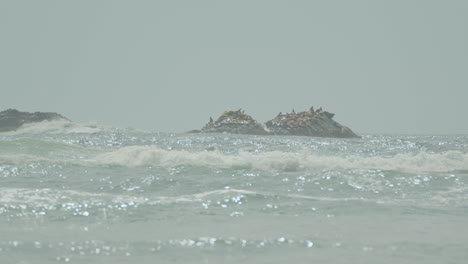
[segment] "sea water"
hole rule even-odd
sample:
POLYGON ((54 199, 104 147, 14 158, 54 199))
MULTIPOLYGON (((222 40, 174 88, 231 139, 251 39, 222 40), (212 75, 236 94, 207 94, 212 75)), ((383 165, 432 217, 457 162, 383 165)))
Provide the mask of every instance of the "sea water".
POLYGON ((468 136, 402 135, 365 135, 360 139, 347 139, 219 134, 182 134, 156 133, 63 122, 45 122, 24 127, 14 132, 0 133, 0 263, 295 263, 468 263, 468 136))

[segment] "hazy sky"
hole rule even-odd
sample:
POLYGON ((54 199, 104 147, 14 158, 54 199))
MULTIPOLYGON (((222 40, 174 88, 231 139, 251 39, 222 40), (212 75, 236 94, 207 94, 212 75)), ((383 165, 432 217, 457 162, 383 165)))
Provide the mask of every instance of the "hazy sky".
POLYGON ((291 1, 256 0, 240 1, 154 1, 83 1, 5 1, 0 1, 0 109, 13 108, 30 111, 56 111, 78 122, 95 121, 99 123, 157 131, 181 132, 203 126, 210 116, 217 117, 223 110, 241 108, 263 123, 281 112, 306 110, 312 105, 336 113, 336 120, 358 132, 415 133, 468 133, 468 1, 389 0, 347 1, 291 1))

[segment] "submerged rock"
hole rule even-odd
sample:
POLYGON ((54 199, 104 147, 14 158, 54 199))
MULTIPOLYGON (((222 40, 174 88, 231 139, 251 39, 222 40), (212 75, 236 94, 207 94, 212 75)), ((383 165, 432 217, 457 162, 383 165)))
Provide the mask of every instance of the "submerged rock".
POLYGON ((323 110, 320 108, 315 112, 311 106, 310 111, 306 111, 297 113, 293 112, 284 114, 280 113, 274 118, 265 123, 267 129, 271 134, 278 135, 296 135, 303 136, 326 137, 351 138, 358 138, 359 136, 354 133, 350 128, 344 126, 333 120, 334 114, 323 110))
POLYGON ((55 113, 47 112, 38 112, 32 113, 26 112, 22 112, 15 109, 9 109, 4 111, 0 112, 0 132, 12 131, 16 130, 24 124, 31 123, 46 121, 59 120, 68 120, 68 119, 59 114, 55 113))
POLYGON ((208 123, 199 131, 195 130, 190 132, 213 133, 225 133, 242 134, 263 135, 267 135, 268 133, 264 128, 262 124, 259 123, 250 116, 246 114, 240 109, 236 111, 225 111, 215 122, 211 117, 208 123))
POLYGON ((225 111, 215 122, 211 117, 208 123, 200 130, 192 130, 191 133, 225 133, 242 134, 265 135, 293 135, 302 136, 325 137, 352 138, 360 138, 349 128, 344 126, 333 120, 334 114, 323 110, 320 108, 314 111, 312 106, 309 111, 297 112, 293 109, 292 113, 288 113, 284 114, 280 112, 276 117, 271 120, 267 121, 264 125, 259 123, 250 116, 246 114, 240 109, 236 111, 225 111))

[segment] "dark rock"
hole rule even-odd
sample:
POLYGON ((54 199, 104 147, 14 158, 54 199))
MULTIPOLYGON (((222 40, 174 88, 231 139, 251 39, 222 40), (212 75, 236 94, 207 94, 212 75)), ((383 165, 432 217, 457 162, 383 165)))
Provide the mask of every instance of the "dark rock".
POLYGON ((327 111, 323 111, 321 107, 315 111, 312 106, 309 111, 297 112, 293 109, 292 113, 283 114, 281 111, 274 119, 268 121, 263 125, 254 120, 251 116, 247 115, 240 109, 236 111, 225 111, 215 122, 211 117, 209 122, 200 130, 194 130, 190 133, 224 133, 243 134, 266 135, 294 135, 301 136, 324 137, 351 138, 360 138, 352 130, 344 126, 333 120, 335 114, 327 111))
POLYGON ((316 111, 307 111, 296 113, 296 112, 279 115, 273 119, 266 122, 267 131, 275 135, 296 135, 303 136, 326 137, 351 138, 355 138, 359 137, 350 129, 333 120, 334 114, 323 110, 320 108, 316 111))
POLYGON ((240 109, 236 111, 225 111, 214 123, 212 119, 202 128, 200 132, 205 133, 225 133, 242 134, 265 135, 269 133, 264 129, 263 125, 254 120, 251 116, 245 114, 243 110, 240 109))
POLYGON ((59 120, 69 120, 61 115, 56 113, 44 112, 37 112, 33 113, 25 112, 21 112, 15 109, 10 109, 0 112, 0 132, 12 131, 16 130, 24 124, 31 123, 46 121, 59 120))
POLYGON ((197 129, 193 129, 195 130, 191 130, 186 133, 201 133, 201 130, 197 129))

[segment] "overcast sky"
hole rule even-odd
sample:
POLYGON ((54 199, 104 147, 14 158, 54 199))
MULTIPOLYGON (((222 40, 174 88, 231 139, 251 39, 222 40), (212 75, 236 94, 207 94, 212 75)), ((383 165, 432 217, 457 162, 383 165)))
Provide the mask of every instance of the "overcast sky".
POLYGON ((468 1, 391 0, 295 1, 290 0, 206 1, 115 1, 15 1, 0 1, 0 110, 11 108, 28 111, 56 111, 78 122, 91 122, 156 131, 179 132, 202 127, 210 116, 216 117, 225 110, 242 108, 259 121, 265 122, 280 112, 307 110, 311 105, 336 113, 335 120, 360 133, 468 133, 468 1))

